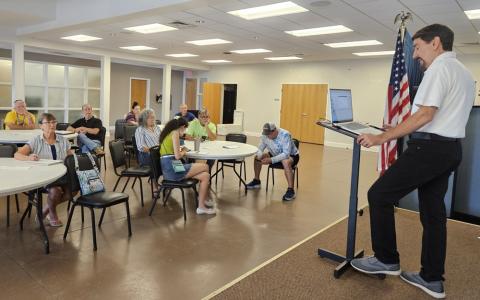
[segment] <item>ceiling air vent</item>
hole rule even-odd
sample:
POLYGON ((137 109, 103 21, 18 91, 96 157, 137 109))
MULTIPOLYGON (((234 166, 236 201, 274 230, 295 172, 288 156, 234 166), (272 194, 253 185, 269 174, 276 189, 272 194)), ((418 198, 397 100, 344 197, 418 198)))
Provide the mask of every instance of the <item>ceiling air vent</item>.
POLYGON ((460 47, 463 46, 480 46, 480 42, 468 42, 466 43, 462 43, 459 45, 460 47))
POLYGON ((176 28, 180 29, 187 28, 193 28, 197 26, 192 24, 191 24, 180 21, 174 21, 167 24, 169 25, 176 28))

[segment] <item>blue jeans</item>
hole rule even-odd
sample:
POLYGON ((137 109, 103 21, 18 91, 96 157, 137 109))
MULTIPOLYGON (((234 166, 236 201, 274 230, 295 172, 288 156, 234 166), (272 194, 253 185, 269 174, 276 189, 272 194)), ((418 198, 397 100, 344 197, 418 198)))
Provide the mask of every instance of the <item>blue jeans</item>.
POLYGON ((101 142, 97 140, 93 140, 89 138, 84 134, 83 133, 79 133, 77 138, 77 142, 79 147, 80 148, 82 153, 85 153, 90 152, 96 148, 100 146, 101 146, 101 142))

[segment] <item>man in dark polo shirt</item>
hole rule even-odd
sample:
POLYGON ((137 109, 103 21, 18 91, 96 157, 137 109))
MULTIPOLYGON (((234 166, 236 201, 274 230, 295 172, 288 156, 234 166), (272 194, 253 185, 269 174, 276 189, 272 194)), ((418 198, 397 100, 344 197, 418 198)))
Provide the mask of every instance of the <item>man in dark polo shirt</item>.
POLYGON ((100 131, 102 127, 102 121, 99 119, 93 116, 92 106, 89 104, 84 104, 82 107, 82 112, 84 117, 76 121, 69 126, 68 130, 75 131, 78 135, 78 139, 77 141, 82 153, 93 152, 98 155, 105 154, 101 146, 100 135, 100 131))

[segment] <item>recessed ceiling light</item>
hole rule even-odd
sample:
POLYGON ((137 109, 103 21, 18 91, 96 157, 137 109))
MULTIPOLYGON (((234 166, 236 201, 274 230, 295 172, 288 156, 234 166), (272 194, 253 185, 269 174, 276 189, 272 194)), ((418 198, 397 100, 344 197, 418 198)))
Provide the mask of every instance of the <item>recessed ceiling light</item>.
POLYGON ((228 63, 232 62, 228 60, 223 60, 219 59, 221 60, 202 60, 202 62, 211 63, 228 63))
POLYGON ((146 46, 138 45, 140 46, 129 46, 119 47, 122 49, 137 51, 148 50, 156 50, 157 48, 146 46))
POLYGON ((393 55, 394 53, 393 49, 392 51, 385 51, 367 52, 361 52, 353 53, 354 55, 361 56, 374 56, 389 55, 393 55))
POLYGON ((213 45, 222 44, 231 43, 233 42, 221 39, 203 39, 205 40, 200 40, 186 41, 186 43, 192 44, 200 46, 209 45, 213 45))
POLYGON ((263 59, 274 61, 292 60, 301 60, 302 58, 295 56, 287 56, 283 57, 267 57, 263 59))
POLYGON ((468 18, 471 19, 480 19, 480 9, 476 9, 474 10, 470 10, 464 11, 468 18))
POLYGON ((353 30, 342 25, 338 25, 334 26, 331 26, 314 28, 298 30, 289 31, 285 31, 285 33, 300 37, 307 36, 319 35, 330 34, 340 33, 347 32, 352 32, 353 30))
POLYGON ((261 53, 265 53, 272 52, 271 50, 263 49, 244 49, 242 50, 234 50, 230 51, 230 52, 238 54, 248 54, 261 53))
POLYGON ((177 30, 177 28, 160 24, 158 23, 155 23, 151 24, 137 26, 124 28, 126 30, 137 32, 145 34, 149 34, 154 33, 168 31, 177 30))
POLYGON ((269 5, 254 7, 240 10, 230 11, 227 13, 249 20, 277 16, 296 13, 304 12, 308 11, 308 10, 290 1, 286 1, 288 2, 283 2, 269 5))
POLYGON ((97 40, 103 39, 102 38, 91 36, 85 35, 79 34, 81 35, 77 35, 62 37, 61 39, 71 40, 76 41, 83 42, 97 40))
POLYGON ((352 47, 365 46, 375 45, 379 45, 384 44, 376 40, 367 40, 363 41, 359 41, 347 42, 333 43, 323 44, 326 46, 334 48, 352 47))
POLYGON ((187 53, 180 53, 178 54, 166 54, 166 56, 178 58, 195 57, 199 55, 187 53))

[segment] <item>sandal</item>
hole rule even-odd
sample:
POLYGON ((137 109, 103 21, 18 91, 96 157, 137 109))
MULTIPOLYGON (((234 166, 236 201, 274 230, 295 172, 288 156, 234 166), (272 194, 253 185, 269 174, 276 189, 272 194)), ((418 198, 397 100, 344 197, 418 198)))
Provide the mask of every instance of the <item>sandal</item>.
POLYGON ((63 226, 63 224, 59 219, 55 220, 51 219, 48 217, 47 218, 49 226, 54 227, 59 227, 63 226))

